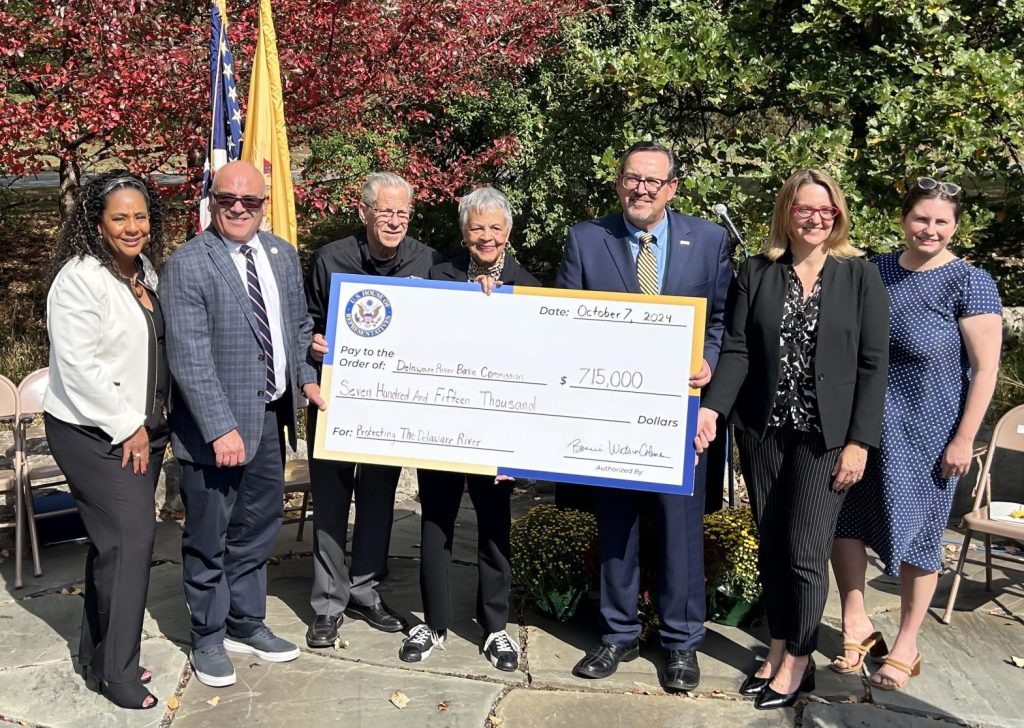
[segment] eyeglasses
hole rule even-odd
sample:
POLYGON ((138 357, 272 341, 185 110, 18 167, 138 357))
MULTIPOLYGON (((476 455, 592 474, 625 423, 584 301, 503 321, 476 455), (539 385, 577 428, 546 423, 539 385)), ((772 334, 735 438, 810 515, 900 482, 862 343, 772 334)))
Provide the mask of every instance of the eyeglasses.
POLYGON ((799 219, 809 219, 817 212, 823 221, 828 221, 833 219, 838 216, 840 212, 839 208, 832 206, 815 207, 803 205, 791 205, 791 212, 799 219))
POLYGON ((246 196, 236 196, 231 194, 217 193, 213 193, 212 196, 218 206, 226 210, 232 209, 236 202, 240 202, 243 208, 249 212, 254 212, 260 209, 267 198, 266 197, 246 196))
POLYGON ((642 177, 630 174, 621 174, 620 178, 622 185, 628 190, 633 191, 638 189, 642 185, 645 192, 652 193, 656 193, 672 180, 667 179, 649 178, 642 177))
POLYGON ((941 193, 950 197, 956 197, 961 193, 962 189, 959 185, 947 182, 941 182, 930 177, 922 177, 917 179, 916 185, 923 190, 932 190, 936 188, 940 189, 941 193))
POLYGON ((372 211, 375 215, 380 217, 385 220, 390 220, 397 217, 398 221, 403 223, 407 222, 413 217, 413 211, 410 209, 405 209, 395 210, 386 208, 380 209, 372 205, 366 205, 367 208, 372 211))

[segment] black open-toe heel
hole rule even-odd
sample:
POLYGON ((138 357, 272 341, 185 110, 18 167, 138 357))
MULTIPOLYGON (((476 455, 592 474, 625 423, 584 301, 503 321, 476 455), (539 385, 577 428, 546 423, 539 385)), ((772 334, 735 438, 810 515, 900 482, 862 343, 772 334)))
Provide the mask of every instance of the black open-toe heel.
MULTIPOLYGON (((87 688, 95 692, 99 692, 98 679, 93 674, 90 665, 80 665, 75 671, 85 680, 87 688)), ((146 667, 139 666, 139 682, 143 685, 149 684, 152 680, 153 675, 146 667)))
POLYGON ((99 692, 114 704, 121 708, 145 710, 155 708, 158 704, 159 700, 138 682, 116 683, 110 683, 99 681, 99 692), (151 698, 153 702, 145 702, 151 698))

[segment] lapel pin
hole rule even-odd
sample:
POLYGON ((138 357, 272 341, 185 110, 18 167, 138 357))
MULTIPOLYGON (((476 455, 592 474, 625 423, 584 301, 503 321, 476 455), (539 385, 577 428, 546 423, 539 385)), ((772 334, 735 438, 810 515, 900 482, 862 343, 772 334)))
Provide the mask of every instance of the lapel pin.
POLYGON ((681 239, 677 242, 681 245, 690 245, 690 240, 681 239))
POLYGON ((277 247, 275 246, 276 247, 271 247, 271 253, 276 255, 279 252, 277 247))

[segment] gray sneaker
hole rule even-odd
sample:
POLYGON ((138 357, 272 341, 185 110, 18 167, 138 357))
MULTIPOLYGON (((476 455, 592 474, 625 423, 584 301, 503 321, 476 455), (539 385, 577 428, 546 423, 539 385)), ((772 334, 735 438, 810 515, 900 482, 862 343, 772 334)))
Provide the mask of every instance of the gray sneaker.
POLYGON ((276 636, 267 626, 261 626, 254 634, 246 637, 226 637, 224 641, 224 648, 231 652, 255 655, 263 660, 271 662, 286 662, 296 659, 300 653, 299 649, 295 644, 276 636))
POLYGON ((225 651, 225 647, 221 644, 195 648, 191 651, 190 660, 193 671, 198 680, 205 685, 213 687, 223 687, 233 685, 236 681, 236 675, 231 661, 225 651))

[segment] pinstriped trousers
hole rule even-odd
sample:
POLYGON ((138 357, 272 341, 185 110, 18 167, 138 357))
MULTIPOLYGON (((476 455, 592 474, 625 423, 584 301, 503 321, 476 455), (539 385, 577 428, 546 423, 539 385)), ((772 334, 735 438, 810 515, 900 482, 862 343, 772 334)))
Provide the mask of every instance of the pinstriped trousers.
POLYGON ((790 428, 769 427, 763 441, 741 432, 738 441, 742 468, 759 534, 759 564, 767 619, 771 638, 785 640, 787 652, 795 656, 809 655, 814 652, 829 585, 828 562, 838 517, 845 493, 831 490, 832 472, 841 448, 826 450, 820 433, 801 432, 790 428))

